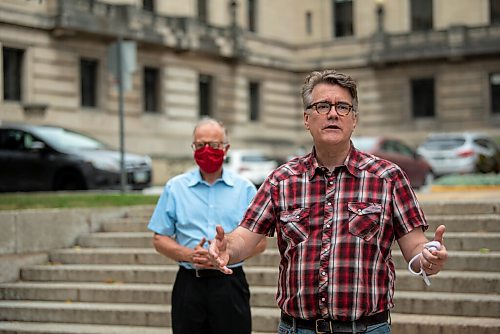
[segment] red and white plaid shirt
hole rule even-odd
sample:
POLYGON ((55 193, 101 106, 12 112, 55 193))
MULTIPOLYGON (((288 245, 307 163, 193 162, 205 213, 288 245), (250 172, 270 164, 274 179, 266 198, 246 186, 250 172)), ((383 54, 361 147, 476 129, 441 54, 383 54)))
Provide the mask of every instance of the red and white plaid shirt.
POLYGON ((254 232, 271 236, 277 231, 277 242, 281 256, 277 297, 278 306, 286 313, 301 319, 330 318, 346 321, 352 321, 393 307, 395 269, 391 254, 391 247, 394 241, 418 227, 427 228, 426 220, 405 174, 397 165, 357 150, 350 144, 352 148, 343 166, 337 168, 331 173, 325 168, 318 165, 314 151, 306 156, 294 159, 274 171, 260 188, 240 225, 254 232))

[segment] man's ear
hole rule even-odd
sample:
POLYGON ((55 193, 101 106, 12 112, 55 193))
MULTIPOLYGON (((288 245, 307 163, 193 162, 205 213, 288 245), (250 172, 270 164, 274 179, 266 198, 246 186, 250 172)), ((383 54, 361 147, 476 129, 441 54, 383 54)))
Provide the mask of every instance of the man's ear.
POLYGON ((305 112, 304 112, 303 116, 304 120, 304 124, 306 129, 308 130, 310 129, 309 124, 309 113, 305 112))

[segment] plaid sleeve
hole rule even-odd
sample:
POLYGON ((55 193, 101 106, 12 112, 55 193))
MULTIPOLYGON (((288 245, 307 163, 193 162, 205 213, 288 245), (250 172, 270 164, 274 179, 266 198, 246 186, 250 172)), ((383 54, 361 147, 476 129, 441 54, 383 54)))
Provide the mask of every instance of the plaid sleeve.
POLYGON ((428 227, 424 214, 419 204, 415 193, 412 188, 404 171, 397 169, 394 178, 394 186, 392 194, 393 198, 394 228, 396 239, 398 239, 410 232, 415 228, 420 227, 425 231, 428 227))
POLYGON ((267 179, 261 186, 248 208, 240 225, 241 226, 253 232, 270 236, 274 235, 276 223, 276 218, 273 198, 276 191, 276 186, 271 184, 267 179))

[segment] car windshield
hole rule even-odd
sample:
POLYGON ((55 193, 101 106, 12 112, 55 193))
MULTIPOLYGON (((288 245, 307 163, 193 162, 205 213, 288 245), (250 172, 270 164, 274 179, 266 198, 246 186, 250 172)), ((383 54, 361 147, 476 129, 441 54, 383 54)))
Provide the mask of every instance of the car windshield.
POLYGON ((427 139, 425 143, 421 146, 424 148, 430 150, 445 150, 454 149, 460 147, 465 143, 465 139, 460 137, 451 137, 449 138, 431 138, 427 139))
POLYGON ((61 148, 73 148, 88 149, 105 149, 106 145, 94 139, 81 134, 64 129, 60 128, 50 127, 40 127, 35 130, 36 135, 50 144, 50 145, 61 148))
POLYGON ((354 145, 358 150, 368 152, 372 151, 375 145, 376 145, 376 141, 374 138, 362 137, 352 137, 352 140, 354 145))

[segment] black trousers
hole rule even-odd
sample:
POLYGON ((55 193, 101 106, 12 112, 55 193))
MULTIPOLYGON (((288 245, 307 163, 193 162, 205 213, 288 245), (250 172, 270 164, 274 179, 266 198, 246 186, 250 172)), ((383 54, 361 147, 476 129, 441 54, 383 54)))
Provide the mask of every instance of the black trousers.
POLYGON ((190 270, 180 267, 176 277, 172 293, 172 324, 173 334, 251 334, 250 294, 248 284, 242 268, 233 268, 233 275, 227 275, 217 271, 209 270, 199 271, 199 278, 195 270, 190 270))

